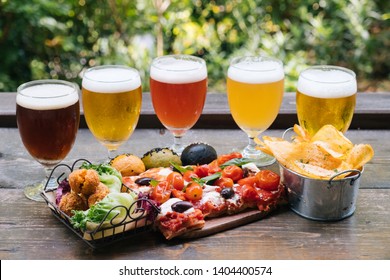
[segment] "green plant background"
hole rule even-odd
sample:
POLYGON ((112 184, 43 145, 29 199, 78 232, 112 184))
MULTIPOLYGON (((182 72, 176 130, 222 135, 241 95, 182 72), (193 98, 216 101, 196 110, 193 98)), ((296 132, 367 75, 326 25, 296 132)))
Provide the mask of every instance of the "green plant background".
POLYGON ((93 66, 104 64, 124 64, 137 68, 141 73, 144 92, 149 90, 148 73, 151 61, 155 57, 163 54, 184 53, 203 57, 207 63, 209 75, 209 92, 224 92, 226 71, 232 56, 266 54, 283 60, 286 74, 286 91, 294 91, 299 72, 311 64, 330 64, 348 67, 357 73, 360 91, 390 91, 389 79, 390 67, 390 1, 346 0, 239 0, 233 1, 167 0, 0 0, 0 91, 15 91, 18 85, 30 80, 48 78, 70 80, 80 84, 83 70, 93 66))

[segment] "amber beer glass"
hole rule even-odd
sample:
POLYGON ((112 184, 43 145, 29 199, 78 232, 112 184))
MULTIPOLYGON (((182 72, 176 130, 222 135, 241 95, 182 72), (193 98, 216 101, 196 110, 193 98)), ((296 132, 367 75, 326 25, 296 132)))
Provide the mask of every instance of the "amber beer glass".
POLYGON ((348 69, 341 67, 325 65, 323 66, 313 66, 301 72, 298 81, 296 99, 297 114, 300 125, 306 129, 312 135, 316 133, 323 125, 330 124, 334 126, 341 132, 346 132, 350 125, 353 117, 356 100, 357 85, 355 73, 348 69))
POLYGON ((234 58, 230 64, 227 75, 227 93, 229 106, 232 116, 236 123, 248 136, 249 142, 242 152, 243 156, 254 159, 257 166, 266 166, 272 164, 276 159, 256 149, 256 145, 254 139, 271 125, 277 116, 282 102, 284 90, 284 72, 282 62, 273 58, 262 56, 247 56, 243 57, 234 58))
MULTIPOLYGON (((18 129, 23 143, 25 147, 32 157, 45 167, 47 177, 50 173, 52 168, 65 158, 74 144, 79 126, 80 113, 79 102, 79 89, 76 84, 64 81, 56 80, 38 80, 26 83, 18 87, 16 101, 16 113, 18 129)), ((24 191, 26 196, 32 200, 43 201, 40 195, 48 179, 43 181, 26 187, 24 191)))
POLYGON ((84 74, 82 81, 82 94, 84 114, 88 127, 96 139, 108 149, 109 158, 113 157, 109 153, 117 150, 118 147, 128 140, 137 125, 140 113, 142 100, 142 92, 140 75, 137 70, 126 66, 114 65, 105 65, 88 69, 84 74))
POLYGON ((182 137, 198 120, 202 112, 206 98, 207 88, 207 72, 205 60, 197 57, 186 55, 169 55, 156 58, 153 60, 150 71, 150 89, 153 106, 157 116, 161 122, 174 136, 174 143, 171 148, 180 155, 184 147, 181 141, 182 137))

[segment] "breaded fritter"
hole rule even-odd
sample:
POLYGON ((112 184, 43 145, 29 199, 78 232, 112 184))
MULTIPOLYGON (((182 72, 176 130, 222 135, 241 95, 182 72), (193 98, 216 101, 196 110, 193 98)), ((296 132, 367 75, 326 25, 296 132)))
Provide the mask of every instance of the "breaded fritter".
POLYGON ((72 191, 79 194, 82 194, 87 197, 95 192, 98 185, 99 185, 100 181, 98 173, 94 170, 90 169, 78 169, 69 174, 69 178, 68 178, 70 186, 72 191))
POLYGON ((96 203, 104 198, 110 191, 108 187, 105 184, 101 183, 96 187, 96 191, 88 197, 88 206, 90 207, 96 203))
POLYGON ((73 192, 69 192, 62 196, 62 197, 58 206, 60 210, 61 210, 69 216, 72 216, 72 210, 83 210, 83 211, 88 209, 88 206, 86 202, 82 197, 77 194, 73 192))

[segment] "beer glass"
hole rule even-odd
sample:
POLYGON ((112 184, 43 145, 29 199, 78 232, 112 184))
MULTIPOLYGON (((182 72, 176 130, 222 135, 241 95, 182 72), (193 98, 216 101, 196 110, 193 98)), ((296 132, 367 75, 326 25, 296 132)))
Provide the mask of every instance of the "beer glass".
POLYGON ((254 139, 261 133, 268 129, 277 116, 282 102, 284 90, 284 72, 282 62, 276 59, 263 56, 246 56, 234 58, 231 62, 227 74, 227 94, 230 110, 233 118, 237 125, 247 134, 249 141, 248 145, 242 151, 243 156, 254 159, 257 166, 266 166, 275 162, 275 158, 264 153, 256 149, 256 145, 254 139))
POLYGON ((323 66, 313 66, 301 72, 299 76, 296 95, 296 105, 299 124, 304 128, 312 135, 316 133, 323 125, 330 124, 334 126, 341 132, 346 132, 350 125, 353 117, 356 100, 357 85, 355 73, 348 69, 341 67, 325 65, 323 66))
POLYGON ((56 185, 55 178, 48 182, 47 181, 50 174, 53 167, 62 161, 67 155, 74 144, 79 126, 80 113, 79 100, 79 89, 76 84, 64 81, 56 80, 37 80, 20 85, 17 90, 16 103, 16 115, 18 128, 23 144, 32 157, 42 165, 45 169, 47 178, 41 182, 27 186, 24 190, 26 197, 36 201, 44 201, 40 195, 46 183, 47 182, 49 188, 56 185))
POLYGON ((84 73, 82 81, 82 97, 84 113, 87 125, 91 132, 98 141, 107 148, 109 160, 113 157, 112 153, 118 149, 118 147, 128 140, 137 125, 140 113, 142 100, 142 92, 140 75, 137 70, 126 66, 114 65, 106 65, 90 68, 84 73))
POLYGON ((169 55, 156 58, 152 61, 150 72, 150 87, 152 103, 156 114, 161 122, 174 136, 174 142, 170 149, 180 155, 184 147, 182 141, 182 137, 189 129, 193 127, 201 115, 205 102, 207 90, 207 73, 206 64, 203 59, 187 55, 169 55))

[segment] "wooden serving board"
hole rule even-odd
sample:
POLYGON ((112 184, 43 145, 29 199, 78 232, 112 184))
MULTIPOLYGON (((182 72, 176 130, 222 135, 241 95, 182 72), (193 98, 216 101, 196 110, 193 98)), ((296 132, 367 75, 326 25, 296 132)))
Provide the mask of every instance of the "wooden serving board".
POLYGON ((261 211, 257 210, 251 210, 245 211, 241 213, 211 219, 207 219, 203 228, 192 231, 179 236, 176 238, 188 239, 204 237, 210 235, 233 228, 253 222, 259 220, 263 218, 273 211, 261 211))

